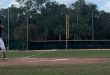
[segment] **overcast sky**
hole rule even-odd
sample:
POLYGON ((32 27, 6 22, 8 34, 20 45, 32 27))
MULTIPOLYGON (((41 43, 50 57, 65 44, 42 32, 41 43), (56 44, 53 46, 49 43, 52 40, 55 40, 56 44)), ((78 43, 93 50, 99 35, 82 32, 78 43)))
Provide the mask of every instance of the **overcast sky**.
MULTIPOLYGON (((99 10, 104 10, 108 12, 110 12, 110 0, 86 0, 87 3, 93 3, 97 5, 99 10)), ((6 8, 12 4, 15 3, 15 0, 0 0, 0 8, 6 8)), ((64 3, 65 4, 70 4, 76 1, 77 0, 54 0, 62 4, 64 3)))

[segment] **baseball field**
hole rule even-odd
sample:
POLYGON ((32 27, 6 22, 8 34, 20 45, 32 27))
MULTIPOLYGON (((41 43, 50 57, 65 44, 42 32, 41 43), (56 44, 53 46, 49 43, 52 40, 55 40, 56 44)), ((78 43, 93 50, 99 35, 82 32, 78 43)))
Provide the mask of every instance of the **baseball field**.
MULTIPOLYGON (((0 59, 0 75, 110 75, 110 50, 99 50, 101 49, 95 50, 73 50, 69 49, 71 50, 42 50, 24 51, 8 51, 7 54, 7 60, 0 59)), ((2 53, 0 53, 0 56, 2 56, 2 53)))

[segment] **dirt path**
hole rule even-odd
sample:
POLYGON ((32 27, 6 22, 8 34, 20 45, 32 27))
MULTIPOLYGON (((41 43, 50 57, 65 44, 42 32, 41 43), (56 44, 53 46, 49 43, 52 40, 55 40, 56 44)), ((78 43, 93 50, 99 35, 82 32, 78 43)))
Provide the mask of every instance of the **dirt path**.
POLYGON ((26 64, 26 65, 30 64, 41 65, 49 65, 64 64, 88 64, 97 63, 110 62, 110 58, 10 58, 10 59, 3 61, 4 60, 0 60, 0 66, 8 66, 21 65, 26 64))

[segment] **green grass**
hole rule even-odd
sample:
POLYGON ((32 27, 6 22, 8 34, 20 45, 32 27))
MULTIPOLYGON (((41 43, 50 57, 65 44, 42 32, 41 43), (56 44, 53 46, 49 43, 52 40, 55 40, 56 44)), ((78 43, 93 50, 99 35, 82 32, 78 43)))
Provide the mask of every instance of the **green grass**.
POLYGON ((46 66, 40 65, 41 66, 35 65, 27 65, 15 66, 1 67, 0 68, 0 75, 110 75, 110 63, 105 63, 103 64, 86 64, 80 65, 82 64, 78 65, 79 64, 75 65, 52 65, 48 66, 50 65, 46 66))
POLYGON ((64 58, 63 57, 67 58, 78 57, 110 57, 110 50, 99 50, 101 51, 97 50, 81 50, 83 51, 79 50, 81 51, 72 50, 74 51, 71 50, 67 51, 52 51, 45 53, 39 55, 39 53, 42 53, 40 52, 23 52, 19 51, 21 52, 11 51, 7 53, 7 57, 10 58, 23 57, 31 56, 34 57, 53 57, 58 58, 56 57, 60 58, 64 58))
POLYGON ((36 55, 36 57, 59 57, 57 58, 62 57, 68 57, 66 58, 71 57, 110 57, 110 51, 104 50, 106 51, 102 50, 98 51, 100 50, 92 50, 94 51, 90 50, 88 51, 54 51, 50 52, 40 55, 36 55))
MULTIPOLYGON (((94 63, 96 64, 77 64, 77 65, 75 64, 71 65, 73 64, 63 65, 34 65, 36 64, 32 65, 27 65, 11 66, 1 66, 0 69, 0 75, 110 75, 110 63, 96 63, 98 64, 94 63)), ((39 55, 39 52, 19 52, 11 51, 7 53, 8 57, 10 58, 14 58, 25 57, 35 55, 34 57, 57 57, 59 58, 64 57, 62 58, 66 57, 68 58, 75 57, 108 57, 109 59, 110 55, 110 51, 104 50, 106 51, 102 50, 100 51, 96 50, 92 51, 93 50, 86 51, 82 50, 84 51, 79 50, 81 51, 76 51, 77 50, 73 51, 53 51, 49 52, 39 55)))
MULTIPOLYGON (((10 58, 16 58, 29 56, 34 55, 39 53, 41 52, 25 52, 21 51, 23 52, 19 51, 10 51, 6 53, 7 57, 10 58)), ((2 56, 2 53, 0 53, 0 56, 2 56)))

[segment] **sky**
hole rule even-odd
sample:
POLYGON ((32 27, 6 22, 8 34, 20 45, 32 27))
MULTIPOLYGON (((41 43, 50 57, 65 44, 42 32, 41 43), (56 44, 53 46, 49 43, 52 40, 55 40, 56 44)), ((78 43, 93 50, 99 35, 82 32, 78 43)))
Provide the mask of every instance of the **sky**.
MULTIPOLYGON (((99 10, 104 10, 108 12, 110 12, 110 0, 84 0, 88 3, 92 3, 97 5, 99 10)), ((56 1, 63 4, 63 3, 68 4, 70 4, 78 0, 54 0, 56 1)))
MULTIPOLYGON (((110 12, 110 0, 86 0, 87 3, 93 3, 97 5, 99 10, 104 10, 108 12, 110 12)), ((15 2, 15 0, 0 0, 0 8, 7 8, 7 7, 12 5, 10 4, 14 4, 15 2)), ((62 4, 64 3, 65 4, 69 5, 77 0, 54 0, 62 4)))
POLYGON ((10 4, 13 4, 15 0, 0 0, 0 8, 7 8, 7 7, 12 5, 10 4))

